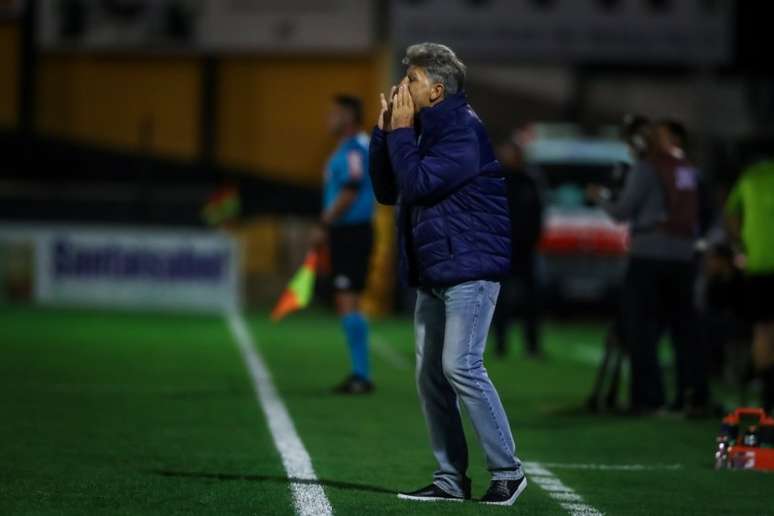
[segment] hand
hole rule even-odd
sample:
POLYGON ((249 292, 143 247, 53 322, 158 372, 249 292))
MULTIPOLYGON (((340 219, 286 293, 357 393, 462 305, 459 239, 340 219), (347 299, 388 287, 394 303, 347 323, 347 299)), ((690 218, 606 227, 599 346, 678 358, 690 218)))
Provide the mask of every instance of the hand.
POLYGON ((377 125, 380 130, 387 132, 391 131, 391 122, 393 103, 397 87, 392 86, 390 91, 389 102, 386 99, 383 93, 380 93, 381 110, 378 118, 377 125))
POLYGON ((398 91, 393 103, 391 122, 392 129, 407 128, 412 127, 414 116, 414 104, 408 89, 408 84, 405 78, 399 86, 398 91))
POLYGON ((327 226, 322 223, 318 223, 312 230, 310 237, 310 244, 312 248, 317 249, 324 246, 328 240, 328 231, 327 226))
POLYGON ((747 269, 748 260, 746 255, 741 253, 738 253, 734 255, 734 263, 736 267, 743 271, 747 269))
POLYGON ((585 195, 587 200, 593 203, 598 203, 600 197, 599 186, 591 184, 586 187, 585 191, 585 195))
POLYGON ((586 198, 590 201, 594 203, 598 203, 601 201, 609 199, 610 193, 608 189, 601 186, 592 184, 586 187, 586 198))

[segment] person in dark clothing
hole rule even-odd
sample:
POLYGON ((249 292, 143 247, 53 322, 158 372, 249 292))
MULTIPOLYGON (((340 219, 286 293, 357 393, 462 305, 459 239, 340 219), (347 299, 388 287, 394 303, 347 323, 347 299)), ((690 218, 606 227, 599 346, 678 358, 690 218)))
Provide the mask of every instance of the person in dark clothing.
POLYGON ((745 347, 750 340, 751 334, 751 327, 745 320, 744 308, 745 294, 745 280, 743 271, 736 265, 733 247, 724 243, 716 243, 707 251, 704 261, 702 299, 702 305, 700 313, 700 333, 707 362, 706 370, 710 373, 719 375, 730 372, 733 379, 741 389, 745 389, 750 365, 745 347))
POLYGON ((774 413, 774 295, 774 232, 770 226, 774 217, 774 159, 769 158, 752 165, 743 172, 728 197, 725 208, 729 228, 735 240, 739 239, 746 253, 745 264, 745 315, 753 327, 753 344, 752 351, 753 365, 762 382, 763 392, 763 409, 768 413, 774 413))
POLYGON ((668 327, 675 351, 678 386, 673 408, 682 408, 688 395, 691 403, 706 403, 706 387, 688 366, 688 358, 697 345, 693 296, 695 278, 694 243, 698 227, 697 170, 685 160, 684 152, 675 143, 675 139, 665 124, 655 126, 642 116, 625 120, 623 136, 630 146, 636 162, 628 177, 620 198, 612 203, 598 186, 590 188, 588 193, 591 200, 596 201, 616 220, 630 222, 631 246, 622 302, 624 337, 631 354, 631 410, 636 413, 656 411, 665 405, 665 395, 657 348, 662 332, 668 327))
POLYGON ((507 352, 508 332, 513 315, 517 308, 521 309, 523 320, 525 350, 528 357, 537 357, 541 355, 540 339, 540 291, 537 270, 537 248, 543 225, 543 200, 538 181, 528 172, 525 166, 523 148, 514 138, 503 143, 498 149, 498 157, 505 170, 509 209, 512 221, 511 230, 511 275, 502 282, 502 289, 493 324, 496 345, 495 350, 498 356, 504 356, 507 352))
POLYGON ((405 54, 406 75, 390 102, 382 95, 380 119, 371 137, 369 170, 378 202, 398 207, 398 237, 401 279, 406 284, 417 287, 415 325, 417 389, 430 436, 430 441, 438 467, 429 486, 397 495, 402 499, 421 501, 458 501, 471 498, 471 482, 467 476, 468 452, 460 410, 464 405, 485 455, 492 480, 481 501, 488 504, 512 505, 528 485, 503 405, 483 363, 484 350, 500 287, 499 282, 510 266, 510 223, 503 173, 481 120, 469 105, 464 91, 465 67, 450 48, 433 42, 409 46, 405 54))
POLYGON ((667 118, 659 121, 654 125, 655 150, 651 158, 656 165, 667 204, 667 213, 663 228, 675 235, 693 240, 693 273, 690 286, 690 299, 684 300, 689 306, 687 313, 692 319, 684 324, 686 333, 682 338, 671 338, 676 364, 677 391, 671 409, 675 411, 684 411, 687 416, 707 415, 711 412, 707 363, 709 351, 703 347, 699 332, 698 319, 694 294, 697 280, 697 261, 696 240, 707 231, 711 217, 706 189, 701 173, 687 157, 688 133, 684 125, 678 120, 667 118))

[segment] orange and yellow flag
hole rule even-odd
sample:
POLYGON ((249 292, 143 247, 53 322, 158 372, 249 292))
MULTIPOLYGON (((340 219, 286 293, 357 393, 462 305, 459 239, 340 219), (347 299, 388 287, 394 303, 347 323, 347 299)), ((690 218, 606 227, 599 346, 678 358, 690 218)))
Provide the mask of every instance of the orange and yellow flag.
POLYGON ((308 253, 302 266, 295 274, 280 297, 274 309, 271 314, 271 319, 275 322, 280 320, 290 313, 306 307, 311 300, 313 293, 319 258, 317 250, 313 250, 308 253))

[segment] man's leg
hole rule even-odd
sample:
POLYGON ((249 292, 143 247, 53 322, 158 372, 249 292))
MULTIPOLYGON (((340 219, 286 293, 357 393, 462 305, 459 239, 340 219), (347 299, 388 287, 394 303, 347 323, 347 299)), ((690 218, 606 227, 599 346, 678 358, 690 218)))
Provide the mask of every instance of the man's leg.
POLYGON ((335 227, 330 229, 330 238, 331 260, 336 307, 348 345, 352 367, 352 374, 333 390, 341 394, 363 394, 371 392, 373 388, 370 378, 368 343, 368 324, 359 307, 360 294, 365 288, 372 242, 372 230, 369 224, 362 225, 335 227))
POLYGON ((359 295, 352 291, 338 291, 336 297, 337 311, 340 317, 349 348, 353 375, 363 380, 370 381, 370 371, 368 345, 368 324, 365 318, 359 310, 359 295))
POLYGON ((668 309, 670 332, 675 358, 677 391, 673 407, 679 410, 686 406, 694 409, 706 406, 709 396, 705 351, 700 346, 693 298, 695 270, 693 264, 675 263, 665 287, 666 292, 665 301, 668 309))
POLYGON ((434 475, 434 483, 449 494, 459 497, 464 495, 466 480, 465 474, 468 466, 468 452, 456 394, 443 373, 442 358, 444 343, 444 334, 445 314, 443 301, 429 291, 418 289, 415 316, 416 360, 416 378, 419 398, 428 428, 433 453, 438 463, 438 469, 434 475))
POLYGON ((766 412, 771 414, 774 409, 774 322, 767 321, 758 323, 754 326, 753 347, 753 363, 760 376, 763 383, 763 407, 766 412))
POLYGON ((624 338, 630 350, 631 364, 631 408, 635 411, 656 409, 664 405, 664 391, 662 375, 657 353, 657 346, 661 329, 658 310, 659 303, 657 265, 650 260, 631 259, 628 267, 624 293, 623 309, 624 313, 624 338))
POLYGON ((536 260, 533 255, 525 265, 523 273, 524 301, 524 332, 526 351, 529 356, 535 357, 541 355, 540 340, 540 316, 541 306, 540 291, 538 283, 536 260))
POLYGON ((471 419, 481 445, 486 456, 488 468, 494 480, 518 480, 524 476, 521 463, 515 455, 515 445, 507 417, 497 392, 488 376, 483 364, 483 356, 488 331, 499 291, 499 284, 487 281, 472 281, 443 290, 446 315, 443 354, 443 372, 457 393, 471 419))

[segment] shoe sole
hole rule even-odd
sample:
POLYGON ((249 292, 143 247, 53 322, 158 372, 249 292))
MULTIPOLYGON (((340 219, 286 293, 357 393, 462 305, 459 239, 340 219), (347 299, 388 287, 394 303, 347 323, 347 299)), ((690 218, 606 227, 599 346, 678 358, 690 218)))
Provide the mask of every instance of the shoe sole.
POLYGON ((465 500, 461 498, 454 498, 432 497, 422 497, 409 495, 400 493, 396 496, 400 499, 413 501, 428 502, 462 502, 465 500))
POLYGON ((490 505, 509 506, 515 504, 516 500, 523 492, 526 488, 528 483, 526 477, 525 477, 523 482, 519 486, 512 496, 507 500, 500 502, 489 502, 483 501, 479 503, 490 505))

